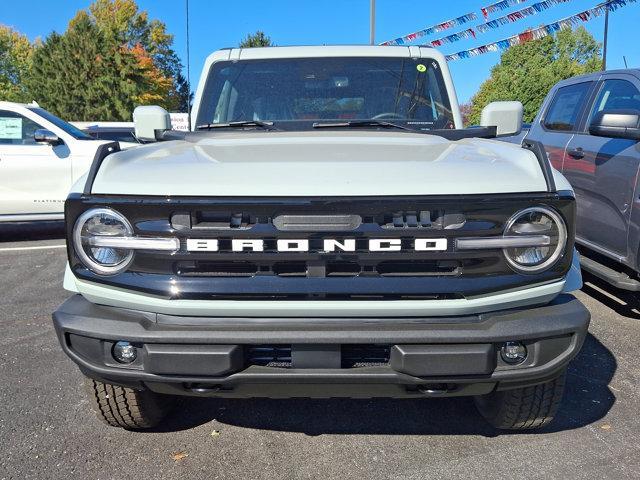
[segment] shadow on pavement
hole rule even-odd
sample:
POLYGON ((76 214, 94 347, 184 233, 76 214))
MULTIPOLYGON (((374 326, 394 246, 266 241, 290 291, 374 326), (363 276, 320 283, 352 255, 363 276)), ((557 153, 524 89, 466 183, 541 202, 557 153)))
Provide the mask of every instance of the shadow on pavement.
MULTIPOLYGON (((305 433, 312 436, 324 434, 431 435, 469 435, 496 436, 498 432, 488 425, 477 412, 471 398, 429 399, 378 399, 364 400, 342 399, 290 399, 286 400, 252 399, 244 400, 184 397, 179 403, 177 408, 157 431, 178 431, 192 428, 214 420, 224 424, 248 428, 305 433)), ((564 402, 555 420, 549 427, 532 433, 544 433, 575 429, 596 422, 605 416, 615 402, 615 397, 607 387, 617 367, 617 362, 609 350, 593 336, 589 334, 581 352, 570 366, 564 402)))
POLYGON ((65 239, 64 221, 47 221, 45 222, 30 222, 6 224, 0 224, 0 242, 33 241, 40 240, 61 239, 65 239))
POLYGON ((583 276, 584 284, 582 291, 609 308, 613 310, 618 314, 629 318, 640 319, 640 292, 635 292, 618 289, 604 281, 588 273, 583 271, 583 276))

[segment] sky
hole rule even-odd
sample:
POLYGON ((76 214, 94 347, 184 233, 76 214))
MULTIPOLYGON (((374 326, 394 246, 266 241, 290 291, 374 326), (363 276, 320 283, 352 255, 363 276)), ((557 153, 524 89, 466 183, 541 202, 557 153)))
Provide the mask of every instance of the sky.
MULTIPOLYGON (((367 44, 369 40, 369 0, 189 0, 190 76, 193 89, 197 83, 205 58, 216 49, 235 46, 247 34, 261 29, 278 45, 367 44)), ((426 42, 484 22, 479 9, 497 0, 376 0, 376 43, 395 38, 474 11, 479 19, 464 25, 421 39, 426 42)), ((0 23, 11 26, 33 39, 46 37, 52 31, 63 32, 76 11, 88 7, 90 0, 29 0, 22 2, 11 0, 0 0, 0 23)), ((624 68, 624 55, 629 67, 640 68, 640 42, 632 37, 640 23, 640 0, 610 14, 609 30, 608 68, 624 68)), ((443 46, 439 50, 447 54, 492 42, 520 33, 528 28, 547 24, 595 6, 599 0, 574 0, 553 7, 539 14, 479 35, 477 39, 466 39, 443 46)), ((491 67, 499 62, 500 53, 490 53, 449 63, 460 102, 467 102, 489 75, 491 67)), ((138 0, 138 5, 152 17, 163 21, 174 36, 174 48, 186 66, 186 29, 185 0, 138 0)), ((583 24, 601 42, 604 34, 604 21, 602 17, 583 24)), ((500 13, 491 14, 493 19, 542 0, 530 0, 525 3, 500 13)))

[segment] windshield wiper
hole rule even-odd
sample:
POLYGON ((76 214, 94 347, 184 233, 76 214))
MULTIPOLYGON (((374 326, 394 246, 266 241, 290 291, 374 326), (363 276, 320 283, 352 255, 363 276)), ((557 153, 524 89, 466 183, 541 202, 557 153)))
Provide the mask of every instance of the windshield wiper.
POLYGON ((371 127, 394 128, 414 132, 417 130, 391 122, 371 119, 372 120, 354 120, 346 122, 328 123, 314 123, 312 128, 339 128, 362 127, 371 127))
POLYGON ((225 128, 234 128, 253 127, 257 127, 262 128, 268 130, 272 130, 277 129, 273 126, 275 122, 267 121, 251 120, 253 121, 237 121, 226 123, 213 123, 196 126, 196 130, 207 130, 225 128))

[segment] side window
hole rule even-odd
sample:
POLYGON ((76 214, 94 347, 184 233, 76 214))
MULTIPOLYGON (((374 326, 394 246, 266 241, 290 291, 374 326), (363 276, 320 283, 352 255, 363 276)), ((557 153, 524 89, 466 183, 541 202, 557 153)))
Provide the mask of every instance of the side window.
POLYGON ((594 104, 589 121, 598 113, 605 110, 616 110, 623 109, 640 111, 640 91, 630 82, 626 80, 615 79, 605 80, 594 104))
POLYGON ((582 110, 592 83, 593 82, 585 82, 559 88, 556 93, 548 109, 543 122, 544 126, 547 130, 569 132, 575 130, 580 119, 580 114, 582 110))
POLYGON ((36 130, 42 127, 33 121, 15 112, 0 110, 0 145, 37 145, 33 137, 36 130))

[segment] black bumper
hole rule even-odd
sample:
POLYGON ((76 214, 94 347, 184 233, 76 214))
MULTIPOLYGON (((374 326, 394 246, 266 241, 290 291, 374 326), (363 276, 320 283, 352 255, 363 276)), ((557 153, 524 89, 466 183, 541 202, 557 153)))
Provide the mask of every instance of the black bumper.
POLYGON ((587 332, 590 314, 574 296, 561 295, 548 305, 460 317, 394 318, 215 318, 170 316, 95 305, 76 295, 67 300, 53 315, 54 324, 63 349, 87 376, 106 382, 167 393, 239 397, 252 396, 283 397, 300 396, 331 397, 479 395, 497 389, 515 388, 544 382, 558 376, 580 349, 587 332), (500 357, 500 345, 506 341, 519 341, 527 345, 528 358, 518 366, 507 365, 500 357), (119 364, 112 358, 112 347, 117 340, 124 340, 138 346, 138 358, 130 365, 119 364), (279 352, 284 358, 265 359, 255 352, 279 352))

